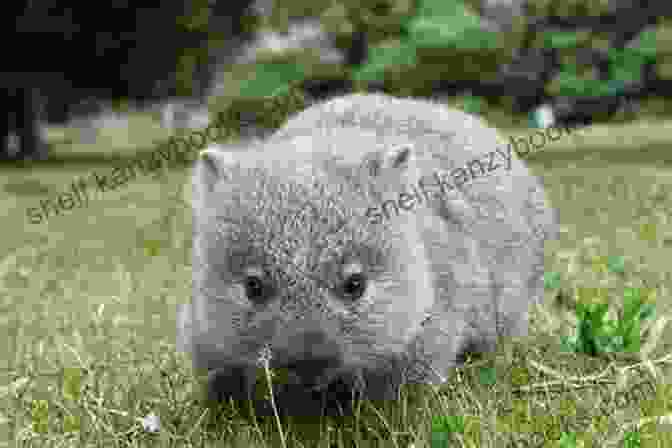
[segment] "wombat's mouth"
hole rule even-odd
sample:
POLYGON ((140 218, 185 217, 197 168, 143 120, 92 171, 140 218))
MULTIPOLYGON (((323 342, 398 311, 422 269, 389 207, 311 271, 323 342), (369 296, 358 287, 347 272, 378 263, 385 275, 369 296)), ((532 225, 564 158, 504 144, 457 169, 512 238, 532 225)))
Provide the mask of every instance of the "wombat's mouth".
MULTIPOLYGON (((315 416, 323 412, 327 415, 338 416, 347 415, 351 412, 354 394, 351 382, 341 377, 328 374, 318 381, 311 381, 305 382, 302 377, 285 368, 280 370, 288 374, 295 375, 295 385, 281 380, 282 373, 274 371, 273 380, 273 392, 278 411, 283 415, 306 416, 315 416)), ((244 402, 249 399, 253 399, 255 412, 259 415, 272 416, 274 412, 270 407, 267 397, 267 385, 263 385, 245 373, 250 373, 250 368, 235 368, 211 371, 208 376, 208 398, 215 402, 222 402, 230 398, 244 402), (258 394, 261 390, 263 398, 258 394), (256 388, 262 385, 262 389, 256 388)))
POLYGON ((280 366, 273 367, 275 378, 274 382, 278 383, 282 383, 294 386, 300 386, 308 390, 314 390, 318 391, 327 388, 338 376, 338 372, 341 364, 336 358, 324 358, 322 359, 313 359, 290 362, 280 366))

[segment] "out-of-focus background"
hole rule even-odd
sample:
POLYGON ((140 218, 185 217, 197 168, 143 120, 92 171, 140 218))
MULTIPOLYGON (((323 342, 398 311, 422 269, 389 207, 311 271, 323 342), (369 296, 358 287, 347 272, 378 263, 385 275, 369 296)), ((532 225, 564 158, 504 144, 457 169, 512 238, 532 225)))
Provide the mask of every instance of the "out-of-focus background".
POLYGON ((430 98, 480 116, 506 136, 525 138, 547 127, 569 125, 574 131, 530 154, 526 162, 543 181, 561 222, 560 239, 546 245, 546 302, 533 313, 533 338, 506 367, 495 371, 476 363, 470 381, 460 375, 431 405, 405 406, 399 416, 384 421, 377 413, 350 427, 339 422, 310 426, 313 435, 286 433, 291 446, 392 446, 410 448, 429 446, 436 416, 453 416, 438 426, 462 441, 461 446, 495 447, 514 446, 608 446, 672 446, 669 433, 645 420, 669 414, 672 397, 665 357, 672 346, 672 330, 664 325, 671 306, 672 167, 672 1, 660 0, 164 0, 141 8, 129 1, 75 3, 56 0, 4 2, 0 11, 4 60, 0 82, 0 446, 282 446, 277 426, 231 417, 214 421, 193 399, 197 391, 188 359, 175 354, 175 309, 191 297, 191 217, 185 200, 188 163, 169 164, 125 179, 120 169, 149 154, 170 136, 184 136, 224 116, 243 138, 266 134, 297 109, 326 98, 352 91, 382 91, 394 95, 430 98), (94 176, 113 177, 117 187, 100 192, 94 176), (75 179, 85 179, 88 201, 72 186, 75 179), (270 110, 269 97, 287 110, 270 110))
POLYGON ((271 95, 290 84, 299 86, 314 100, 357 89, 436 98, 489 117, 502 126, 525 125, 551 111, 555 121, 585 125, 593 122, 630 121, 645 115, 666 115, 672 77, 672 56, 669 1, 456 0, 222 1, 165 1, 159 6, 138 8, 128 3, 67 7, 58 1, 15 2, 2 14, 9 34, 9 54, 0 77, 2 113, 0 153, 3 159, 46 159, 52 150, 60 154, 74 148, 92 154, 113 148, 102 147, 110 133, 119 134, 119 144, 142 145, 151 133, 205 125, 210 114, 231 107, 254 107, 256 99, 271 95))

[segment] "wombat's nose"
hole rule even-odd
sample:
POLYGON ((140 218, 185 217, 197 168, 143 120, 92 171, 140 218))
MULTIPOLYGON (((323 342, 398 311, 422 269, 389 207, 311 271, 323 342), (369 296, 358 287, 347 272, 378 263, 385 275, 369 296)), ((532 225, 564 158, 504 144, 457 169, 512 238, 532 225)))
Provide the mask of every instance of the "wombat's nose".
POLYGON ((298 360, 331 358, 337 356, 339 352, 339 347, 337 343, 329 338, 323 331, 305 331, 303 332, 296 332, 280 342, 276 347, 277 350, 285 355, 284 359, 294 359, 298 360))
POLYGON ((337 358, 323 358, 319 359, 314 359, 298 360, 287 365, 286 368, 291 371, 300 378, 302 384, 306 386, 315 386, 317 383, 323 376, 327 370, 336 366, 337 362, 337 358))
POLYGON ((328 370, 339 366, 340 362, 339 347, 335 342, 331 341, 321 332, 307 332, 293 338, 289 341, 291 354, 282 367, 291 371, 300 378, 301 382, 305 385, 314 385, 328 370))

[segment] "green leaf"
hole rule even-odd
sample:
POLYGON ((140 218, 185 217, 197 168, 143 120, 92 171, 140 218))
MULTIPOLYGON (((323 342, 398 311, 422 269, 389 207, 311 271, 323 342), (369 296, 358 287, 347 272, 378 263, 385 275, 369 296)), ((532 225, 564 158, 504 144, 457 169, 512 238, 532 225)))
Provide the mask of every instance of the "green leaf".
POLYGON ((607 310, 608 305, 604 304, 593 304, 584 308, 584 315, 580 319, 577 331, 578 341, 578 351, 587 354, 591 356, 595 356, 601 352, 604 345, 601 338, 603 337, 602 331, 604 314, 607 310))
POLYGON ((238 97, 252 97, 257 98, 271 96, 279 89, 293 82, 297 82, 303 80, 306 76, 304 69, 301 65, 291 62, 270 61, 256 64, 253 76, 239 86, 238 97))
POLYGON ((653 317, 655 313, 655 306, 651 303, 644 303, 640 309, 640 320, 646 320, 653 317))
POLYGON ((563 351, 568 352, 572 352, 572 353, 576 352, 576 343, 575 338, 569 336, 561 335, 561 347, 563 351))
POLYGON ((439 431, 437 432, 432 432, 431 437, 431 442, 430 444, 431 448, 450 448, 450 433, 443 431, 439 431))
POLYGON ((628 352, 636 353, 640 351, 641 334, 639 320, 634 320, 628 332, 624 336, 624 347, 628 352))
POLYGON ((560 32, 547 32, 543 34, 544 42, 544 46, 547 48, 556 48, 561 49, 572 48, 576 48, 576 47, 581 39, 576 32, 558 31, 560 32))
POLYGON ((605 334, 611 335, 618 334, 622 325, 622 321, 621 320, 613 321, 609 320, 605 320, 602 326, 602 333, 605 334))
POLYGON ((609 346, 612 352, 617 351, 622 351, 625 347, 625 343, 624 339, 622 335, 615 335, 611 337, 610 336, 609 345, 609 346))
MULTIPOLYGON (((558 73, 556 81, 559 94, 567 96, 612 96, 619 95, 625 87, 623 79, 614 79, 607 81, 596 79, 585 79, 570 71, 571 70, 563 67, 562 71, 558 73)), ((626 76, 625 81, 631 81, 632 76, 629 73, 625 75, 618 71, 618 76, 626 76)))
POLYGON ((590 313, 590 320, 593 328, 597 330, 601 329, 603 326, 604 318, 608 310, 609 305, 605 303, 601 303, 597 304, 594 304, 590 313))
POLYGON ((494 367, 484 367, 479 370, 479 375, 480 383, 485 386, 493 386, 496 382, 496 371, 494 367))
POLYGON ((418 2, 417 11, 417 16, 430 17, 440 17, 463 16, 469 14, 469 12, 462 1, 458 0, 422 0, 418 2))
POLYGON ((567 349, 572 352, 576 352, 578 350, 579 344, 578 338, 574 334, 573 336, 565 337, 564 341, 567 349))
POLYGON ((498 44, 498 37, 497 33, 487 31, 483 25, 480 16, 466 7, 462 0, 421 0, 417 8, 417 15, 408 24, 409 35, 416 44, 426 47, 454 47, 462 49, 496 48, 498 44))
POLYGON ((636 44, 630 49, 626 48, 622 50, 625 52, 631 52, 646 58, 655 58, 658 53, 657 44, 657 30, 654 29, 650 30, 644 30, 638 35, 636 44))
POLYGON ((637 429, 633 431, 626 432, 623 441, 623 448, 639 448, 641 445, 640 433, 637 429))
POLYGON ((460 434, 464 433, 464 417, 459 415, 455 416, 449 415, 451 416, 438 416, 434 418, 432 426, 432 430, 436 432, 460 433, 460 434))
POLYGON ((417 65, 417 61, 416 48, 413 42, 399 42, 393 44, 385 43, 373 46, 369 49, 369 55, 366 63, 353 72, 351 78, 358 81, 371 81, 383 79, 385 71, 388 69, 403 66, 413 66, 417 65))
POLYGON ((463 111, 473 114, 479 114, 483 107, 483 100, 481 97, 471 96, 466 96, 463 100, 463 111))
POLYGON ((560 448, 576 448, 576 434, 574 433, 569 433, 563 432, 559 441, 559 444, 560 448))
POLYGON ((614 273, 620 273, 618 274, 624 273, 625 269, 625 261, 624 257, 620 256, 613 256, 608 258, 607 265, 609 270, 614 273))
POLYGON ((624 306, 623 312, 620 321, 622 325, 629 324, 635 320, 639 320, 640 311, 641 304, 636 303, 628 306, 624 306))
POLYGON ((624 289, 624 299, 625 303, 629 303, 631 302, 640 300, 641 296, 641 289, 637 288, 628 287, 624 289))
POLYGON ((409 27, 410 35, 413 42, 418 46, 430 48, 456 48, 462 50, 469 50, 492 49, 497 48, 496 34, 483 30, 479 24, 469 22, 461 19, 457 20, 451 20, 443 17, 429 19, 420 17, 410 22, 409 27))
POLYGON ((622 321, 629 322, 638 317, 640 308, 641 308, 642 304, 641 292, 639 288, 626 288, 624 291, 624 306, 622 316, 622 321))
POLYGON ((561 275, 559 272, 555 272, 551 271, 552 272, 544 272, 544 285, 545 289, 549 289, 550 290, 559 288, 561 279, 561 275))

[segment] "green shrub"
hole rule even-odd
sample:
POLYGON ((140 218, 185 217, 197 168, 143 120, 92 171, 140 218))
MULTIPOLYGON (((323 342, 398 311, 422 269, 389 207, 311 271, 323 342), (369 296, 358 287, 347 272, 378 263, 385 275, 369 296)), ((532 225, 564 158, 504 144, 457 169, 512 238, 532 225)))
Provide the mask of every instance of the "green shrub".
POLYGON ((577 301, 576 308, 576 313, 578 320, 578 324, 575 335, 569 337, 563 336, 562 341, 564 348, 573 352, 587 354, 591 356, 598 356, 605 353, 626 352, 636 353, 640 351, 641 339, 641 323, 646 320, 652 318, 654 314, 654 305, 643 300, 641 296, 641 290, 637 288, 627 288, 624 292, 624 304, 617 320, 610 320, 606 318, 609 307, 608 303, 593 303, 587 304, 577 301))

